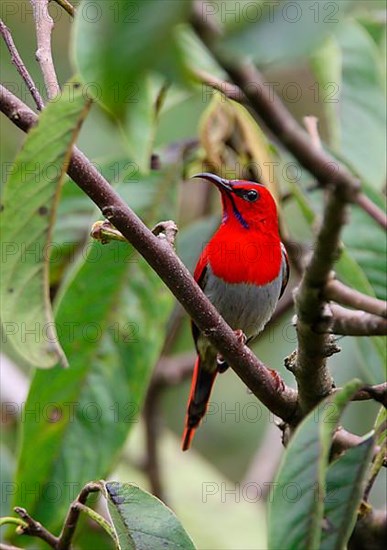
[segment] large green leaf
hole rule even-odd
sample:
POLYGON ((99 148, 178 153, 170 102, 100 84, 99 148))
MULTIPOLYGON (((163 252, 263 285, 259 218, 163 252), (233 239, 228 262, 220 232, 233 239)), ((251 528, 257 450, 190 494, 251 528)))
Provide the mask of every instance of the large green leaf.
MULTIPOLYGON (((224 476, 219 470, 216 463, 208 460, 194 448, 188 453, 181 453, 180 432, 178 437, 165 427, 159 442, 160 461, 162 480, 167 492, 168 502, 199 548, 228 550, 243 549, 262 549, 267 547, 266 519, 264 491, 272 488, 271 482, 239 482, 224 476)), ((125 459, 121 460, 117 468, 112 474, 112 478, 124 481, 129 479, 134 483, 149 490, 149 478, 140 466, 144 445, 142 424, 138 424, 134 428, 125 448, 125 459)), ((175 394, 171 401, 178 399, 179 394, 175 394)), ((180 419, 182 429, 184 415, 180 419)))
POLYGON ((147 174, 150 168, 150 162, 154 139, 156 118, 156 109, 155 105, 160 88, 149 75, 137 80, 136 84, 137 88, 135 99, 133 104, 128 108, 121 125, 124 138, 130 158, 134 158, 141 172, 147 174))
MULTIPOLYGON (((115 243, 103 246, 96 242, 87 245, 59 297, 56 319, 61 342, 70 362, 70 368, 66 370, 57 368, 47 373, 43 371, 36 372, 24 410, 22 441, 16 478, 18 490, 13 503, 26 507, 30 513, 51 528, 58 526, 70 502, 85 483, 91 479, 106 476, 132 425, 136 422, 150 374, 162 346, 168 317, 173 303, 169 294, 159 279, 146 263, 134 255, 132 247, 124 243, 115 243), (36 493, 26 492, 23 488, 34 485, 41 489, 36 493)), ((142 179, 141 186, 148 200, 139 212, 150 224, 173 213, 175 204, 174 169, 170 168, 164 172, 153 173, 151 181, 142 179)))
POLYGON ((383 59, 380 51, 364 28, 355 21, 347 21, 339 30, 336 36, 324 45, 312 59, 312 66, 322 89, 332 89, 332 96, 327 97, 323 104, 328 118, 329 132, 333 138, 332 143, 333 149, 353 170, 362 180, 369 183, 374 189, 381 190, 386 178, 386 166, 385 153, 386 143, 385 128, 386 124, 385 89, 383 73, 383 59))
POLYGON ((311 67, 318 81, 314 86, 315 101, 320 103, 325 115, 328 128, 328 144, 337 151, 340 147, 341 133, 338 99, 342 81, 342 53, 335 37, 329 36, 324 42, 312 55, 310 59, 311 67))
MULTIPOLYGON (((335 3, 328 0, 295 2, 287 0, 283 2, 272 4, 264 2, 263 6, 249 7, 239 5, 239 19, 242 23, 228 36, 223 40, 223 45, 231 55, 244 55, 261 64, 278 63, 287 63, 291 60, 307 55, 322 42, 327 35, 337 31, 351 2, 345 2, 335 3)), ((227 11, 227 3, 224 3, 224 10, 227 11)))
POLYGON ((377 297, 384 300, 387 298, 386 277, 386 266, 385 259, 387 250, 384 230, 365 212, 358 207, 354 206, 351 212, 351 223, 344 228, 343 235, 343 240, 352 257, 361 268, 366 275, 368 280, 373 287, 373 291, 377 297))
POLYGON ((375 440, 377 451, 376 455, 373 458, 372 464, 368 476, 366 489, 364 497, 367 500, 377 477, 385 462, 387 431, 387 410, 383 405, 380 409, 374 424, 375 440))
POLYGON ((361 385, 359 381, 355 380, 347 384, 342 391, 322 403, 308 415, 297 429, 284 455, 274 483, 273 497, 269 505, 269 549, 288 548, 295 548, 299 550, 319 547, 324 507, 323 502, 325 491, 325 480, 332 435, 342 412, 345 406, 353 394, 361 385))
POLYGON ((183 21, 191 6, 190 1, 178 2, 171 0, 163 0, 162 9, 158 0, 147 0, 143 2, 139 0, 97 0, 91 4, 85 0, 78 7, 75 24, 75 60, 85 83, 92 83, 97 86, 99 98, 114 113, 122 115, 130 104, 138 101, 138 81, 147 71, 155 68, 159 65, 164 53, 168 51, 173 41, 174 26, 183 21))
POLYGON ((320 550, 340 550, 345 547, 354 526, 363 491, 363 481, 369 465, 374 447, 374 438, 370 436, 357 446, 347 450, 344 455, 328 468, 326 483, 326 492, 324 512, 325 527, 322 531, 320 550))
POLYGON ((52 227, 54 222, 61 185, 69 159, 72 146, 89 108, 89 104, 85 95, 77 83, 71 81, 67 86, 68 93, 64 93, 58 101, 47 106, 40 116, 38 125, 30 131, 22 150, 17 157, 4 191, 1 217, 2 249, 1 272, 1 315, 4 326, 4 334, 23 359, 38 367, 49 368, 59 361, 66 366, 67 362, 59 343, 53 319, 49 295, 49 253, 52 227))
POLYGON ((385 157, 386 143, 386 102, 382 71, 382 59, 376 46, 365 30, 359 25, 354 22, 348 22, 338 35, 338 44, 342 51, 342 78, 340 100, 341 146, 338 152, 343 156, 363 180, 372 185, 375 189, 380 190, 385 183, 386 173, 386 161, 385 157))
MULTIPOLYGON (((386 243, 384 232, 373 219, 358 207, 354 206, 351 213, 351 223, 344 228, 343 235, 343 240, 346 246, 345 250, 335 267, 340 278, 347 284, 368 295, 374 295, 381 299, 386 299, 386 271, 385 267, 386 243)), ((358 344, 363 360, 363 368, 366 380, 372 384, 384 382, 386 375, 386 362, 387 358, 386 345, 386 338, 382 336, 376 336, 369 338, 357 338, 358 344)))
POLYGON ((195 548, 192 541, 173 512, 158 499, 149 493, 132 484, 111 481, 104 484, 104 490, 108 503, 108 508, 119 542, 119 550, 163 550, 167 548, 173 550, 190 550, 195 548))

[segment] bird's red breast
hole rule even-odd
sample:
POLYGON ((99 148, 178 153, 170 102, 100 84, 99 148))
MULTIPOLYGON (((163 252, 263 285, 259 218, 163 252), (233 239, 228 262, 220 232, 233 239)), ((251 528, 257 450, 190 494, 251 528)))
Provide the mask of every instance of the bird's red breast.
POLYGON ((223 224, 205 248, 199 260, 194 274, 195 280, 199 281, 204 268, 209 265, 216 276, 231 284, 248 283, 260 286, 271 282, 278 276, 281 270, 282 257, 280 238, 273 235, 262 234, 252 230, 241 232, 232 232, 223 224))

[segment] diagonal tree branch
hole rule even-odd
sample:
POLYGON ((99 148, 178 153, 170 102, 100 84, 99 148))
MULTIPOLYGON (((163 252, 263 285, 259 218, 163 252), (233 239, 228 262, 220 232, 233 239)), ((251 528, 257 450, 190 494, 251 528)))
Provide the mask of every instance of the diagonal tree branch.
MULTIPOLYGON (((267 111, 267 107, 273 100, 271 92, 265 93, 267 82, 264 82, 262 78, 254 67, 244 66, 244 70, 236 73, 233 67, 235 82, 239 81, 240 85, 223 80, 202 70, 194 70, 194 76, 205 85, 222 93, 225 97, 238 102, 250 109, 255 117, 267 127, 276 139, 280 139, 285 147, 289 149, 303 165, 302 161, 296 154, 296 149, 291 150, 288 142, 293 140, 293 129, 298 127, 297 135, 301 136, 303 131, 297 124, 284 105, 280 116, 283 120, 282 124, 279 122, 283 138, 275 133, 275 129, 271 125, 270 114, 265 117, 261 115, 261 111, 267 111), (265 95, 264 99, 255 98, 254 103, 244 92, 242 88, 244 84, 249 89, 249 79, 250 71, 253 78, 257 78, 257 74, 259 75, 258 80, 252 82, 257 82, 259 86, 257 95, 265 95), (287 135, 290 129, 290 136, 287 135)), ((354 198, 355 202, 384 229, 387 229, 387 214, 368 198, 363 192, 359 192, 354 198)), ((324 163, 324 159, 331 168, 331 172, 335 172, 339 164, 334 158, 324 154, 323 159, 320 158, 320 163, 324 163)), ((311 165, 309 169, 311 173, 316 175, 311 165)), ((196 29, 200 28, 201 24, 196 23, 196 29)), ((301 148, 304 142, 301 138, 301 148)))
MULTIPOLYGON (((294 423, 298 420, 297 414, 297 392, 285 385, 279 389, 278 380, 264 364, 258 360, 251 350, 245 346, 241 346, 233 331, 225 322, 195 282, 187 269, 166 241, 158 238, 147 228, 85 156, 82 152, 75 147, 68 171, 69 175, 80 188, 95 202, 105 216, 139 252, 157 273, 180 302, 197 325, 231 365, 237 374, 263 404, 267 406, 273 413, 286 421, 294 423)), ((36 122, 38 118, 25 104, 3 87, 0 87, 0 110, 20 128, 27 132, 36 122)))
MULTIPOLYGON (((372 399, 383 404, 384 407, 387 407, 387 382, 385 382, 380 384, 372 386, 365 386, 356 392, 352 399, 354 401, 360 401, 372 399)), ((334 391, 340 391, 338 389, 334 391)))

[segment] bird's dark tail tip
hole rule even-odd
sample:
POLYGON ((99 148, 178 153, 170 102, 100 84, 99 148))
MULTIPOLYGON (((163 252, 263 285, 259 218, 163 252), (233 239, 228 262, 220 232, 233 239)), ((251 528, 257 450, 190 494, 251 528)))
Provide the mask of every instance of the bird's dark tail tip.
POLYGON ((190 449, 191 443, 193 439, 196 428, 188 427, 186 427, 183 434, 182 441, 182 451, 186 451, 190 449))
POLYGON ((201 358, 198 356, 195 364, 191 387, 190 395, 188 401, 188 406, 185 427, 182 439, 182 450, 184 451, 189 449, 195 432, 206 412, 212 389, 217 374, 217 370, 211 371, 206 370, 201 367, 201 358))

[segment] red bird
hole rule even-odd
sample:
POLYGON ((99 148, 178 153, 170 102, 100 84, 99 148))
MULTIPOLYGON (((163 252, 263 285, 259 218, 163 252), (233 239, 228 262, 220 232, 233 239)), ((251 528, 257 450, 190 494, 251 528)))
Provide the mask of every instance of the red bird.
MULTIPOLYGON (((251 342, 263 329, 271 317, 288 281, 289 269, 286 251, 280 240, 276 204, 270 192, 264 185, 242 180, 227 180, 210 173, 203 173, 195 176, 205 179, 215 184, 221 193, 223 213, 221 224, 201 254, 194 273, 194 278, 215 307, 226 321, 246 343, 251 342)), ((192 331, 197 353, 188 405, 185 428, 182 441, 182 450, 188 450, 195 431, 206 412, 212 389, 217 374, 225 371, 228 367, 212 345, 193 323, 192 331)))

